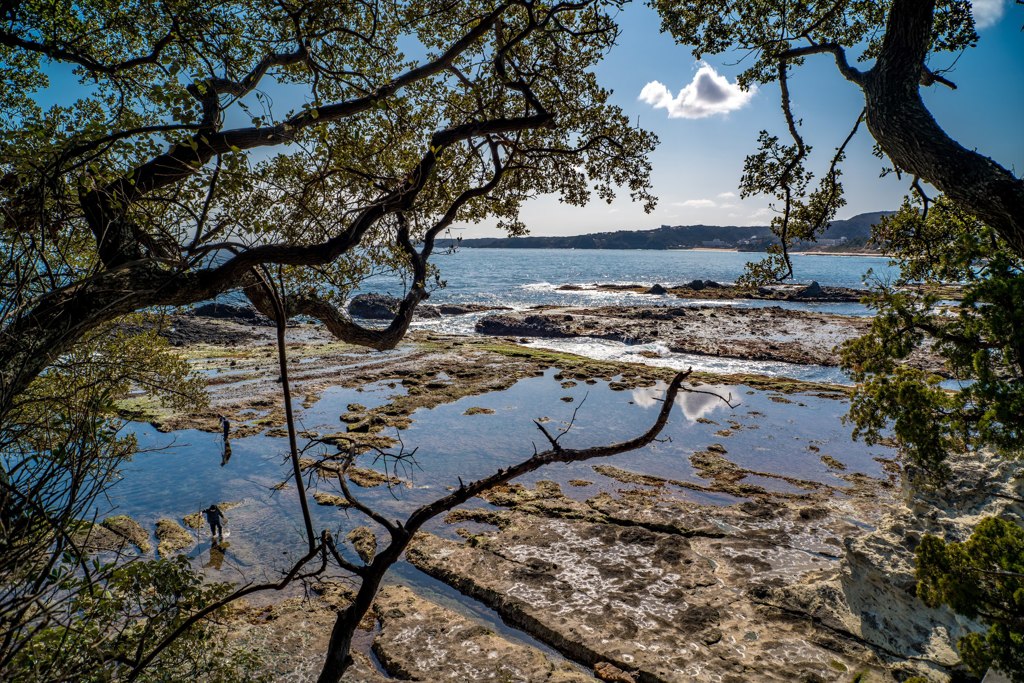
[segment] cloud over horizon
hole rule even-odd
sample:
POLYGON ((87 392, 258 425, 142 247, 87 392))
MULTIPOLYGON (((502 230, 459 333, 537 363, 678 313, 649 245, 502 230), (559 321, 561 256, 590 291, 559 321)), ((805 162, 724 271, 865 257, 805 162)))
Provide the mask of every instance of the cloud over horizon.
POLYGON ((1008 0, 972 0, 972 7, 976 28, 981 29, 989 27, 997 23, 1003 16, 1008 0))
POLYGON ((652 81, 646 84, 637 98, 655 108, 665 108, 668 112, 669 118, 699 119, 730 112, 741 108, 747 104, 756 92, 756 87, 746 90, 741 89, 737 84, 729 82, 727 78, 717 73, 711 65, 702 63, 691 82, 682 88, 677 96, 673 97, 668 87, 658 81, 652 81))

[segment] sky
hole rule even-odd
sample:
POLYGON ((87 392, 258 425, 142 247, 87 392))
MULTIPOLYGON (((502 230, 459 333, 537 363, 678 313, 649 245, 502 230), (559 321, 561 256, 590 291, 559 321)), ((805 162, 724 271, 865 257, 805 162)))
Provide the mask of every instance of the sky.
MULTIPOLYGON (((748 93, 735 88, 735 77, 745 68, 729 56, 696 62, 687 46, 676 44, 670 36, 661 33, 658 15, 643 3, 633 2, 618 17, 622 37, 596 70, 602 84, 614 91, 613 100, 633 119, 659 136, 661 143, 652 156, 654 193, 660 198, 655 212, 647 214, 624 193, 611 205, 595 199, 584 208, 563 205, 551 197, 538 198, 523 207, 522 216, 532 235, 566 235, 600 231, 652 229, 663 225, 766 225, 771 217, 767 198, 738 199, 738 186, 744 157, 755 149, 758 132, 764 128, 781 135, 784 130, 777 85, 772 84, 748 93)), ((959 86, 954 92, 942 86, 924 89, 924 98, 939 124, 965 147, 984 153, 1020 176, 1024 171, 1024 78, 1020 69, 1024 66, 1024 7, 1009 0, 974 0, 974 12, 980 38, 978 47, 961 55, 947 76, 959 86)), ((864 102, 858 89, 838 75, 830 55, 812 56, 790 76, 795 117, 803 119, 803 135, 820 155, 819 171, 849 131, 864 102)), ((871 155, 873 142, 864 127, 849 148, 843 178, 848 204, 839 211, 840 219, 871 211, 896 209, 908 191, 908 179, 878 178, 883 162, 871 155)), ((463 237, 500 236, 499 230, 484 223, 459 230, 463 237)), ((932 64, 934 69, 950 65, 956 55, 944 55, 932 64)))

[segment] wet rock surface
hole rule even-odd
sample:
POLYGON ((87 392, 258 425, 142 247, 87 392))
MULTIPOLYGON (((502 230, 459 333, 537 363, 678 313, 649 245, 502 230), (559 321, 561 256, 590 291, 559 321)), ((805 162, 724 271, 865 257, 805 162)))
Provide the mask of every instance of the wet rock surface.
MULTIPOLYGON (((492 525, 496 531, 475 534, 460 528, 461 542, 427 534, 417 536, 408 556, 411 563, 498 611, 506 621, 526 630, 574 659, 594 666, 605 661, 638 681, 890 680, 921 676, 930 681, 948 681, 960 669, 953 641, 979 626, 944 609, 926 609, 914 595, 913 552, 923 532, 963 541, 981 514, 992 514, 1017 519, 1024 517, 1024 466, 984 456, 957 458, 952 490, 913 493, 905 507, 892 497, 895 491, 862 475, 840 475, 852 485, 840 495, 822 484, 802 494, 758 493, 746 502, 725 506, 699 505, 678 494, 688 484, 602 465, 594 470, 623 482, 647 487, 600 493, 582 502, 566 496, 554 482, 503 487, 486 496, 488 502, 508 510, 458 510, 445 520, 456 525, 469 521, 492 525)), ((729 488, 729 476, 713 480, 711 487, 729 488)), ((702 452, 724 458, 724 449, 713 447, 702 452)))
MULTIPOLYGON (((393 318, 401 303, 401 299, 392 295, 368 293, 355 296, 350 302, 348 308, 350 315, 361 318, 379 320, 389 320, 393 318)), ((462 315, 491 310, 511 310, 504 306, 497 306, 482 304, 466 303, 464 304, 421 304, 417 306, 415 314, 417 318, 426 319, 452 315, 462 315)))
POLYGON ((864 295, 865 291, 843 287, 822 286, 816 282, 808 284, 782 284, 757 288, 737 286, 706 279, 694 279, 687 282, 674 285, 656 284, 652 286, 637 284, 597 283, 589 285, 562 285, 556 288, 562 291, 578 291, 588 289, 603 291, 624 291, 645 294, 670 295, 685 299, 726 300, 743 299, 789 301, 798 300, 824 302, 858 302, 864 295))
MULTIPOLYGON (((339 610, 349 603, 350 594, 346 588, 330 584, 319 584, 308 598, 287 598, 270 605, 242 604, 232 609, 225 621, 221 644, 228 649, 259 653, 274 680, 292 683, 305 683, 316 680, 323 663, 333 625, 339 610)), ((384 683, 395 680, 379 673, 365 652, 354 652, 352 665, 342 679, 343 683, 384 683)), ((367 631, 361 630, 358 635, 365 640, 370 637, 367 631)))
POLYGON ((574 659, 593 666, 605 661, 643 681, 834 680, 837 671, 882 671, 874 654, 851 637, 818 631, 807 619, 759 604, 757 589, 785 577, 782 562, 790 561, 789 579, 818 570, 808 550, 784 550, 741 538, 696 540, 647 528, 513 514, 509 524, 499 531, 459 543, 434 536, 418 537, 408 556, 416 566, 497 610, 505 620, 531 632, 574 659))
MULTIPOLYGON (((848 485, 841 493, 833 486, 753 471, 732 463, 725 447, 707 447, 690 462, 706 483, 673 480, 606 464, 594 471, 624 485, 620 491, 596 491, 583 479, 567 495, 551 482, 509 487, 488 494, 488 503, 506 509, 458 510, 449 519, 455 525, 487 523, 498 530, 487 534, 471 526, 459 532, 465 543, 430 535, 417 539, 411 558, 426 570, 496 609, 501 615, 606 677, 632 677, 636 680, 848 680, 861 671, 871 680, 886 680, 879 666, 906 657, 938 658, 936 681, 950 668, 936 629, 931 650, 874 643, 866 626, 873 608, 851 611, 843 576, 844 556, 879 523, 880 510, 890 507, 890 491, 874 480, 836 472, 848 485), (695 504, 690 494, 746 497, 747 501, 721 509, 695 504), (769 492, 771 477, 794 489, 786 493, 769 492), (566 599, 572 615, 551 605, 566 599)), ((314 438, 345 451, 353 444, 386 444, 385 431, 410 425, 413 411, 504 388, 553 366, 561 369, 554 379, 562 384, 615 378, 616 388, 647 386, 672 374, 668 369, 626 366, 520 347, 495 339, 454 340, 437 335, 421 335, 422 348, 380 355, 326 340, 315 331, 300 327, 288 350, 293 361, 295 394, 310 405, 324 388, 388 381, 397 391, 380 407, 349 404, 342 420, 357 429, 314 438)), ((216 412, 232 415, 236 433, 254 433, 284 423, 278 407, 274 346, 252 345, 237 354, 229 346, 199 351, 195 357, 200 367, 225 369, 223 374, 210 373, 216 406, 210 415, 185 415, 168 423, 217 430, 216 412)), ((813 391, 829 397, 845 396, 842 390, 779 379, 743 377, 734 382, 782 391, 813 391)), ((326 640, 303 644, 309 666, 280 671, 317 671, 326 640)), ((309 461, 303 467, 315 467, 336 490, 339 460, 309 461)), ((864 555, 864 567, 886 552, 910 553, 893 542, 864 555)), ((317 627, 329 633, 334 608, 319 606, 317 627)), ((906 605, 905 629, 916 629, 913 605, 906 605)), ((365 657, 366 666, 364 681, 383 680, 365 657)), ((379 471, 364 483, 377 486, 389 483, 379 471)), ((402 647, 416 652, 424 641, 408 640, 402 647)), ((861 571, 852 582, 876 581, 861 571)), ((891 626, 880 617, 879 634, 891 626)), ((281 680, 310 680, 297 674, 281 680)))
POLYGON ((374 640, 373 649, 389 674, 405 679, 423 681, 501 681, 511 683, 588 683, 596 680, 563 661, 555 661, 536 648, 510 641, 494 633, 487 628, 438 605, 419 597, 407 588, 394 586, 383 589, 374 603, 374 612, 381 623, 381 632, 374 640))

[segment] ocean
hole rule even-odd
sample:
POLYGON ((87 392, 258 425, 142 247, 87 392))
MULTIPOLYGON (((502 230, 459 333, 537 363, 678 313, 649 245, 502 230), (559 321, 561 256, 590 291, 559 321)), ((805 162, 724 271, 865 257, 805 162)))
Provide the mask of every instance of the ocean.
MULTIPOLYGON (((765 258, 765 254, 753 252, 670 250, 467 249, 435 254, 430 261, 440 269, 440 276, 447 284, 433 293, 431 303, 490 303, 518 308, 544 304, 558 305, 636 303, 635 294, 557 291, 556 287, 566 284, 584 285, 596 283, 678 285, 698 278, 731 284, 742 274, 747 263, 765 258)), ((804 254, 793 255, 795 282, 858 288, 865 288, 867 281, 890 279, 898 273, 886 257, 804 254)), ((402 294, 402 283, 395 278, 378 276, 366 282, 362 291, 386 292, 398 295, 402 294)))

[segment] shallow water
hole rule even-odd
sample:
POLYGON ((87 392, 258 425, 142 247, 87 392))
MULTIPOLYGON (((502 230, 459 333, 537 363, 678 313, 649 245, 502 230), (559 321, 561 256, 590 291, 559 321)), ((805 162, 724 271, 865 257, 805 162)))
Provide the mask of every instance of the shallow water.
MULTIPOLYGON (((544 449, 547 443, 532 420, 548 417, 547 428, 555 432, 576 418, 561 444, 574 449, 626 439, 646 429, 655 417, 664 388, 652 387, 614 392, 605 381, 562 389, 553 369, 540 376, 521 380, 507 390, 475 396, 414 413, 414 424, 400 435, 407 449, 416 448, 415 463, 393 469, 409 486, 352 490, 363 501, 393 517, 401 517, 458 485, 529 457, 535 448, 544 449), (468 407, 490 408, 495 414, 463 415, 468 407)), ((661 438, 668 441, 615 457, 546 467, 519 480, 528 485, 545 478, 561 483, 565 493, 580 500, 623 485, 594 472, 593 465, 606 464, 670 479, 707 483, 695 474, 688 455, 715 442, 726 446, 729 460, 744 468, 842 486, 847 485, 819 460, 826 453, 844 463, 850 471, 883 476, 877 456, 892 457, 889 449, 853 443, 840 420, 847 402, 802 395, 785 396, 745 387, 699 387, 700 391, 713 391, 733 403, 705 394, 684 394, 661 438), (567 485, 570 478, 594 482, 585 488, 567 485), (714 432, 730 428, 730 421, 741 425, 725 437, 714 432)), ((108 514, 128 514, 150 529, 161 516, 178 520, 217 501, 243 501, 242 507, 226 512, 231 535, 225 561, 217 575, 223 579, 259 578, 302 554, 305 535, 293 484, 277 492, 270 488, 289 477, 286 438, 259 435, 232 440, 232 459, 221 468, 221 436, 192 430, 163 434, 145 424, 132 424, 143 452, 123 468, 123 479, 110 490, 108 514)), ((381 382, 362 389, 330 388, 312 408, 296 410, 301 428, 326 433, 345 429, 339 418, 350 402, 374 408, 403 391, 400 384, 381 382)), ((310 500, 315 528, 330 528, 338 539, 364 521, 359 514, 317 505, 310 500)), ((209 544, 205 528, 191 556, 204 565, 209 562, 209 544)), ((729 496, 683 492, 699 503, 732 503, 729 496)), ((323 490, 339 494, 333 479, 313 483, 323 490)), ((359 464, 380 469, 384 464, 364 454, 359 464)), ((765 488, 788 490, 789 485, 771 478, 765 488)), ((452 531, 437 520, 430 529, 448 535, 452 531)))

